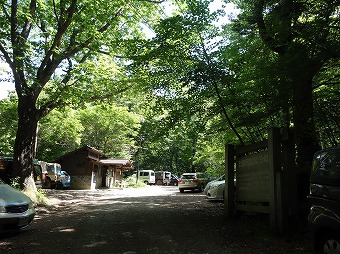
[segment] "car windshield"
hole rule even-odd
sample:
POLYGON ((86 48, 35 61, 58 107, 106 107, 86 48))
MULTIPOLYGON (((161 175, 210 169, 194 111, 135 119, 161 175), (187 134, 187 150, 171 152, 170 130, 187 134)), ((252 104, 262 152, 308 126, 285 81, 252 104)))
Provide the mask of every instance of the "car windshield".
POLYGON ((187 175, 182 175, 182 179, 194 179, 195 178, 195 174, 185 174, 187 175))
POLYGON ((5 184, 1 179, 0 180, 0 184, 5 184))

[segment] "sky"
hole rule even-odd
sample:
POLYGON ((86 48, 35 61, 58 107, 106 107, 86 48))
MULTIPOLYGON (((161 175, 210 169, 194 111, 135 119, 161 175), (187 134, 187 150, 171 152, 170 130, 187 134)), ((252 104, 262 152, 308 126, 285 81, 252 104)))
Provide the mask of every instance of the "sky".
MULTIPOLYGON (((14 84, 10 82, 8 82, 0 81, 0 100, 7 97, 8 95, 8 90, 13 91, 14 89, 14 84)), ((1 70, 8 68, 7 64, 0 62, 0 73, 1 77, 0 78, 6 78, 2 76, 6 76, 5 75, 1 70)))
MULTIPOLYGON (((16 88, 14 88, 14 84, 9 82, 1 82, 0 80, 0 101, 8 96, 8 91, 12 91, 16 88)), ((211 11, 215 11, 222 8, 222 0, 216 0, 210 5, 211 11)), ((234 12, 238 12, 235 9, 233 4, 224 4, 226 13, 234 12)), ((0 75, 4 75, 1 71, 2 69, 7 68, 8 68, 6 64, 0 62, 0 75)), ((224 23, 227 22, 227 15, 222 19, 220 19, 220 23, 224 23)))

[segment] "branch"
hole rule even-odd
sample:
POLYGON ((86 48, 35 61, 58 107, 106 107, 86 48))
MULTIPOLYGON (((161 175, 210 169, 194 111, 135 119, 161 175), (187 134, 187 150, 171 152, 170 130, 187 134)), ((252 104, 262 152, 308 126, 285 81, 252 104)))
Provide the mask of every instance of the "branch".
POLYGON ((71 4, 67 10, 67 12, 66 10, 67 16, 65 20, 60 19, 59 25, 58 26, 58 30, 56 34, 53 42, 51 46, 41 64, 37 72, 37 77, 40 83, 42 84, 46 84, 50 78, 54 71, 63 59, 67 58, 65 57, 60 57, 62 56, 56 57, 55 51, 61 43, 62 38, 65 33, 70 25, 73 17, 73 15, 76 9, 76 6, 77 0, 72 0, 71 4))
POLYGON ((29 7, 30 13, 30 17, 26 19, 25 23, 22 29, 21 35, 21 39, 26 39, 22 41, 22 46, 25 43, 29 35, 32 25, 32 19, 34 18, 36 9, 36 0, 31 0, 30 5, 30 9, 29 7))
POLYGON ((69 83, 71 84, 67 84, 61 89, 52 96, 51 95, 51 99, 45 103, 39 108, 38 113, 41 116, 39 117, 43 117, 45 116, 54 109, 63 105, 65 105, 65 101, 63 99, 62 95, 64 91, 68 88, 73 86, 78 80, 74 80, 76 81, 69 83))
POLYGON ((285 49, 284 46, 280 46, 276 45, 278 44, 276 40, 271 36, 269 34, 263 17, 264 1, 265 0, 257 0, 259 1, 255 2, 254 11, 256 22, 259 29, 259 33, 262 39, 267 46, 272 50, 277 53, 281 55, 285 53, 285 49))
POLYGON ((53 6, 54 14, 58 24, 59 24, 59 18, 57 13, 56 8, 55 0, 53 0, 53 6))
POLYGON ((243 139, 242 138, 237 130, 228 114, 223 102, 222 97, 218 84, 216 80, 216 76, 212 74, 214 73, 214 71, 212 66, 213 66, 211 59, 206 50, 205 43, 204 45, 204 40, 201 35, 199 31, 197 31, 198 36, 199 36, 201 47, 202 48, 204 57, 208 63, 207 66, 209 72, 209 76, 210 80, 213 85, 215 92, 216 93, 220 108, 222 110, 223 114, 226 119, 229 126, 234 133, 237 137, 242 146, 244 145, 243 139))
POLYGON ((8 21, 10 22, 11 17, 7 11, 8 6, 6 9, 5 5, 5 1, 2 5, 2 11, 5 15, 8 21))
POLYGON ((0 51, 3 55, 6 61, 9 65, 13 72, 15 71, 14 66, 14 64, 8 53, 5 48, 4 48, 2 44, 0 44, 0 51))
POLYGON ((98 95, 90 97, 91 100, 97 100, 111 98, 120 94, 121 94, 126 91, 133 87, 133 84, 130 85, 125 87, 116 92, 112 93, 110 93, 102 95, 98 95))
MULTIPOLYGON (((76 80, 70 83, 68 82, 70 81, 72 76, 71 73, 73 69, 73 65, 71 59, 68 59, 69 66, 64 77, 61 82, 63 86, 60 90, 53 95, 50 100, 45 103, 39 110, 39 112, 42 117, 46 115, 52 110, 55 108, 59 107, 60 105, 64 103, 63 99, 59 99, 61 98, 64 91, 68 88, 73 86, 79 80, 76 80)), ((80 63, 84 62, 87 59, 88 55, 84 55, 80 62, 80 63)))
MULTIPOLYGON (((77 53, 81 50, 88 47, 92 41, 93 40, 93 36, 89 37, 88 39, 83 42, 76 45, 75 38, 77 34, 75 30, 70 39, 70 44, 68 48, 63 54, 68 57, 72 56, 77 53)), ((108 30, 111 25, 113 19, 117 18, 117 17, 121 16, 122 12, 123 12, 123 8, 120 8, 112 18, 105 25, 98 29, 98 32, 103 33, 107 30, 108 30)))
MULTIPOLYGON (((10 19, 11 29, 11 40, 12 46, 16 45, 17 38, 17 34, 16 29, 18 25, 17 13, 17 9, 18 5, 17 0, 13 0, 12 2, 11 9, 11 15, 10 19)), ((14 49, 13 50, 14 52, 14 49)))

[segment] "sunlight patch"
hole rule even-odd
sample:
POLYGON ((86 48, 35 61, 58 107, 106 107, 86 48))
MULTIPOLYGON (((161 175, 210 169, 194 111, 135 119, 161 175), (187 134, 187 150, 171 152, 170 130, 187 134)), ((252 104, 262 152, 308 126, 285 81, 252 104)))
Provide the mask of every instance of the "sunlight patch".
POLYGON ((73 228, 61 228, 60 227, 59 232, 75 232, 75 229, 73 228))
POLYGON ((95 242, 91 244, 87 245, 83 245, 86 247, 90 248, 97 247, 97 246, 107 244, 107 242, 106 241, 103 241, 99 242, 95 242))

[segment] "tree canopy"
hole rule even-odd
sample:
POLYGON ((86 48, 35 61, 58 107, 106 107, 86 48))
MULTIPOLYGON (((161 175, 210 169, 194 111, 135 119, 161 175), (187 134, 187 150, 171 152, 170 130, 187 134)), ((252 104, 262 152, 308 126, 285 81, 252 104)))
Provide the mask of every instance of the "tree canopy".
POLYGON ((153 3, 146 1, 98 1, 76 0, 44 1, 29 0, 31 1, 2 0, 0 16, 0 53, 1 60, 7 63, 10 69, 18 98, 18 122, 13 155, 13 176, 21 176, 21 186, 27 177, 31 174, 37 124, 39 120, 55 108, 68 104, 77 104, 94 98, 114 96, 124 89, 118 66, 122 59, 114 60, 122 51, 120 41, 127 38, 138 38, 141 34, 141 23, 148 19, 157 20, 158 7, 153 3))
POLYGON ((206 171, 217 176, 223 172, 223 154, 224 144, 244 145, 265 139, 268 127, 284 127, 294 129, 297 152, 297 170, 307 181, 312 157, 316 149, 339 144, 339 45, 339 1, 301 1, 297 0, 275 1, 258 0, 248 1, 232 1, 238 8, 239 16, 231 16, 230 22, 221 27, 216 26, 219 17, 224 14, 223 10, 209 11, 210 1, 183 0, 175 2, 176 8, 171 16, 165 17, 155 3, 145 1, 115 2, 72 1, 28 2, 2 1, 3 10, 0 25, 1 29, 0 46, 1 57, 11 67, 18 97, 18 113, 13 112, 14 104, 6 100, 1 101, 0 110, 12 118, 11 122, 1 123, 1 141, 9 135, 8 143, 13 143, 13 133, 8 130, 9 126, 18 126, 14 147, 14 156, 23 160, 18 162, 24 169, 30 160, 35 139, 37 122, 41 122, 38 134, 38 154, 51 158, 57 154, 50 142, 57 144, 65 149, 72 149, 72 145, 88 144, 104 151, 109 155, 132 156, 137 164, 144 169, 169 170, 175 173, 186 171, 206 171), (142 37, 141 23, 147 23, 154 33, 154 37, 142 37), (54 107, 62 110, 47 115, 54 107), (67 125, 59 119, 70 119, 67 125))

